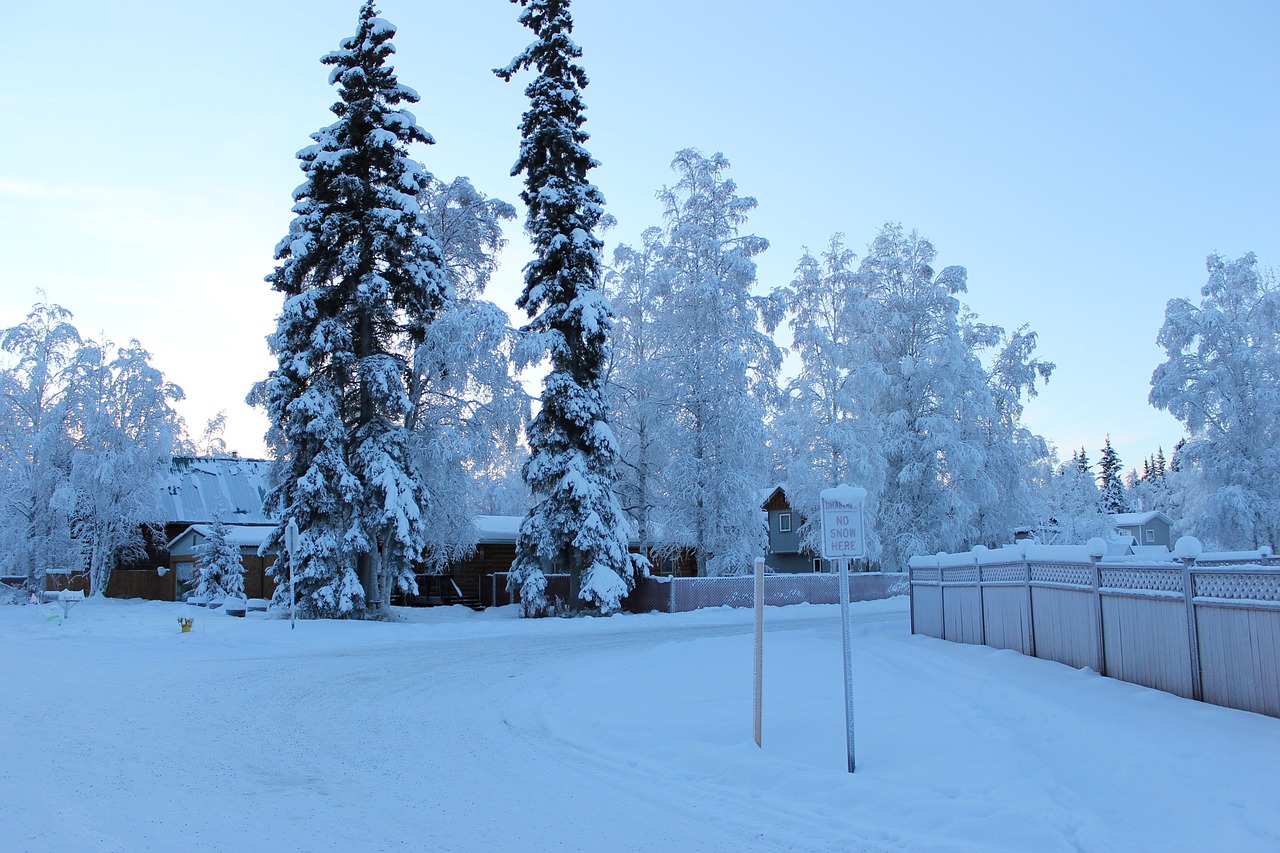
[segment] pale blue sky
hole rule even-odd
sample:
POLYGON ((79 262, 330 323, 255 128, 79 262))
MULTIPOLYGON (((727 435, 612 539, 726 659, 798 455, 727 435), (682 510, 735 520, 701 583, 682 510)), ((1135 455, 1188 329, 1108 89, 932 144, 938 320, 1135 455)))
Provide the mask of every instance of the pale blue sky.
MULTIPOLYGON (((1068 453, 1083 444, 1095 460, 1108 432, 1128 466, 1182 435, 1178 423, 1146 405, 1150 374, 1162 356, 1154 342, 1168 298, 1199 296, 1205 254, 1256 251, 1266 265, 1280 265, 1280 2, 998 3, 651 0, 645 4, 579 0, 574 10, 588 75, 590 150, 604 165, 594 175, 620 225, 605 239, 630 241, 661 217, 653 192, 672 179, 667 164, 681 146, 726 153, 741 192, 760 199, 750 227, 773 244, 759 262, 762 287, 788 283, 803 245, 819 250, 836 230, 860 251, 884 221, 898 221, 934 240, 942 263, 969 269, 969 303, 984 320, 1011 328, 1029 322, 1058 372, 1028 410, 1028 423, 1068 453)), ((291 191, 302 179, 293 155, 323 123, 335 96, 317 59, 354 30, 357 0, 186 2, 0 2, 0 31, 9 34, 0 67, 0 324, 18 323, 40 288, 75 313, 82 332, 143 341, 160 367, 189 393, 184 411, 194 432, 219 408, 229 410, 231 445, 258 454, 265 420, 242 404, 245 392, 271 365, 264 343, 280 301, 262 281, 288 223, 291 191)), ((439 144, 416 154, 438 176, 468 175, 480 189, 516 203, 519 184, 507 175, 516 153, 523 84, 504 84, 489 73, 529 41, 513 6, 501 0, 384 0, 379 9, 397 26, 397 73, 424 97, 414 112, 439 144)), ((520 229, 511 227, 512 244, 490 296, 512 311, 527 251, 520 229)))

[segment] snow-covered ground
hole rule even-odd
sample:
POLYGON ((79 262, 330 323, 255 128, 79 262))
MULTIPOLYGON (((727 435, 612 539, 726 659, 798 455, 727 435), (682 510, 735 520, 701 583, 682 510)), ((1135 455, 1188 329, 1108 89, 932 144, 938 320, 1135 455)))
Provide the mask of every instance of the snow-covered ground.
POLYGON ((1016 654, 910 636, 905 599, 854 605, 857 774, 846 774, 838 607, 769 608, 766 615, 764 749, 752 742, 752 612, 724 608, 688 614, 520 621, 512 609, 401 611, 402 623, 299 622, 254 615, 242 620, 173 603, 112 601, 82 603, 60 624, 54 606, 0 607, 0 792, 4 812, 0 849, 19 851, 395 850, 416 851, 1055 851, 1274 851, 1280 849, 1280 720, 1193 702, 1016 654), (195 615, 192 633, 179 634, 178 615, 195 615))

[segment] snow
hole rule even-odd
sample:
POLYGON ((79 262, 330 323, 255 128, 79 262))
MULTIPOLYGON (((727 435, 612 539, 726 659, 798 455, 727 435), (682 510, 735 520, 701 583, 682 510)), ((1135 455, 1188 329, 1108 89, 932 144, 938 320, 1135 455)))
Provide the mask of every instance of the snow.
POLYGON ((90 599, 59 621, 54 605, 0 607, 0 678, 22 689, 0 690, 0 775, 6 795, 6 847, 24 850, 258 850, 965 851, 1279 850, 1280 720, 1199 703, 1009 652, 910 636, 905 598, 853 605, 857 774, 846 774, 838 607, 804 605, 766 610, 763 750, 752 743, 752 611, 720 608, 685 614, 521 621, 512 606, 476 614, 464 608, 398 611, 402 622, 289 621, 251 612, 244 619, 170 603, 90 599), (180 616, 196 619, 190 634, 179 633, 180 616))

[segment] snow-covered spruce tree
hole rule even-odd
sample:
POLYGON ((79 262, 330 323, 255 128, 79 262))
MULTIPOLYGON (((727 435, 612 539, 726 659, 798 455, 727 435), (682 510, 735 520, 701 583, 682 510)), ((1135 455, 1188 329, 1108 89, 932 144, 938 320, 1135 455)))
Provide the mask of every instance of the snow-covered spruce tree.
POLYGON ((1205 261, 1209 275, 1198 307, 1185 299, 1170 300, 1157 340, 1168 358, 1152 373, 1150 403, 1175 415, 1188 429, 1186 445, 1175 449, 1172 467, 1185 514, 1179 526, 1223 548, 1280 548, 1280 291, 1274 270, 1261 269, 1253 252, 1231 261, 1213 253, 1205 261))
POLYGON ((226 597, 243 597, 245 592, 244 581, 244 569, 239 547, 230 541, 231 529, 220 516, 215 518, 210 528, 209 537, 196 548, 197 585, 194 592, 196 596, 207 600, 226 597))
POLYGON ((413 473, 406 416, 411 412, 412 356, 449 294, 449 283, 417 195, 428 186, 428 175, 408 154, 410 144, 433 142, 401 104, 418 102, 416 92, 400 84, 389 62, 395 28, 364 2, 355 34, 322 59, 340 93, 332 109, 339 120, 311 135, 315 143, 297 153, 306 179, 294 193, 296 217, 275 252, 279 264, 267 280, 285 297, 275 332, 267 339, 278 366, 250 393, 250 400, 266 409, 271 426, 267 439, 276 456, 266 507, 280 522, 263 547, 282 550, 275 571, 278 598, 288 597, 288 575, 294 575, 301 610, 311 616, 359 616, 383 610, 394 587, 413 583, 412 562, 423 555, 427 488, 413 473), (283 532, 290 518, 296 521, 300 532, 297 555, 283 553, 283 532))
POLYGON ((599 288, 601 243, 594 233, 602 215, 603 197, 586 176, 596 163, 584 147, 587 139, 582 91, 589 81, 576 61, 582 51, 570 38, 573 24, 567 0, 512 0, 524 7, 519 20, 535 34, 535 40, 496 75, 509 82, 522 69, 535 69, 538 74, 525 90, 530 104, 521 121, 522 145, 513 173, 526 175, 522 197, 528 209, 526 229, 533 241, 535 258, 525 267, 525 288, 517 304, 532 317, 525 331, 530 353, 550 353, 550 371, 544 381, 540 410, 528 429, 531 453, 523 472, 537 502, 522 524, 509 583, 519 593, 525 615, 539 615, 547 611, 544 565, 570 575, 570 609, 585 603, 603 612, 615 611, 644 563, 628 554, 629 525, 614 493, 617 444, 606 417, 605 380, 612 312, 599 288))
POLYGON ((1098 484, 1100 496, 1100 507, 1103 512, 1110 515, 1127 512, 1129 508, 1129 502, 1122 479, 1123 465, 1112 445, 1108 434, 1098 464, 1098 484))
POLYGON ((757 267, 752 259, 768 247, 766 239, 741 232, 756 199, 738 195, 735 183, 727 176, 729 161, 720 153, 708 157, 693 149, 679 150, 671 166, 680 180, 658 194, 664 206, 666 264, 670 277, 670 292, 664 301, 659 327, 670 348, 663 362, 667 383, 674 396, 673 425, 677 433, 667 465, 670 507, 666 518, 684 525, 669 532, 695 550, 699 575, 726 575, 748 571, 764 545, 765 530, 759 519, 759 491, 767 482, 769 460, 765 424, 770 397, 776 393, 781 354, 770 334, 782 318, 781 299, 753 295, 757 267))
MULTIPOLYGON (((835 234, 819 260, 806 250, 797 265, 795 277, 785 295, 793 337, 792 349, 800 358, 800 372, 787 384, 787 405, 779 420, 778 432, 786 447, 787 497, 806 520, 799 530, 805 545, 816 554, 820 549, 819 491, 843 483, 866 487, 872 495, 881 493, 884 461, 880 453, 880 424, 861 396, 866 365, 858 362, 855 355, 855 328, 849 321, 867 297, 856 276, 856 255, 844 245, 843 235, 835 234)), ((867 543, 869 559, 878 558, 880 540, 873 529, 867 543)))
POLYGON ((144 527, 159 535, 163 513, 159 498, 169 475, 171 456, 183 432, 183 423, 171 405, 184 397, 182 389, 166 381, 161 371, 150 364, 150 356, 135 339, 107 362, 110 343, 85 342, 68 368, 69 424, 72 438, 71 485, 74 491, 73 530, 82 547, 87 549, 91 596, 104 596, 118 559, 145 557, 144 527))
POLYGON ((71 512, 74 498, 71 482, 72 441, 69 431, 68 369, 82 343, 69 312, 60 306, 40 302, 33 306, 23 323, 0 332, 0 347, 12 361, 0 373, 0 571, 8 577, 23 577, 28 592, 43 592, 48 571, 82 567, 83 554, 72 536, 71 512))

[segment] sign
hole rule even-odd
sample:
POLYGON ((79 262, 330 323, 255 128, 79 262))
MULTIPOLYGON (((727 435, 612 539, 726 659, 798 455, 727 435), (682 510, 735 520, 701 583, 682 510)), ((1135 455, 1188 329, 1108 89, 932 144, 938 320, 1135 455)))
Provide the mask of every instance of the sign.
POLYGON ((821 508, 821 556, 826 559, 858 559, 866 555, 863 507, 867 494, 864 488, 842 485, 838 487, 822 490, 820 494, 821 508))

